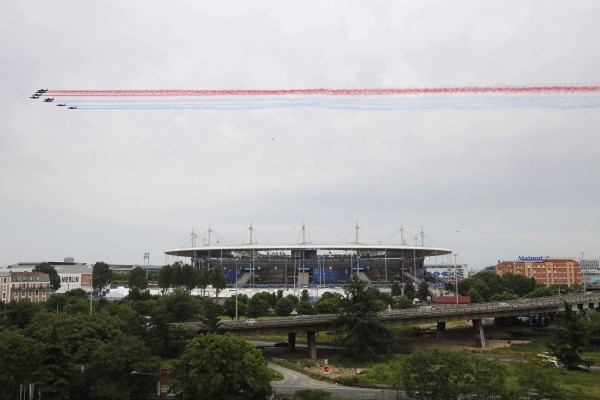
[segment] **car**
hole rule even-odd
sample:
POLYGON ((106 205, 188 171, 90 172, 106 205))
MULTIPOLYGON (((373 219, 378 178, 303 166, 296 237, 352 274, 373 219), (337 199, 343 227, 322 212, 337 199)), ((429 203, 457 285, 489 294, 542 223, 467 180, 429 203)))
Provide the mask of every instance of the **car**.
POLYGON ((274 343, 274 347, 283 347, 287 348, 289 345, 290 344, 286 341, 279 341, 274 343))
POLYGON ((244 322, 248 325, 256 325, 257 323, 258 322, 254 319, 248 319, 244 322))
POLYGON ((233 320, 221 320, 217 322, 217 327, 228 326, 234 325, 235 323, 235 321, 233 320))

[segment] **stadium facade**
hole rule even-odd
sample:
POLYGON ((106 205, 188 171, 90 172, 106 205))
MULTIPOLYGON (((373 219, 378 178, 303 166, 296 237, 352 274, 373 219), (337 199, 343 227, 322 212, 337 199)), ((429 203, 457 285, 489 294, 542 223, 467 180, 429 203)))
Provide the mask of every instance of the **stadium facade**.
POLYGON ((419 246, 397 245, 372 245, 359 243, 341 244, 313 243, 285 244, 261 244, 251 243, 239 245, 215 245, 211 244, 176 249, 165 251, 166 255, 185 258, 192 265, 200 269, 221 265, 225 273, 228 283, 249 284, 322 284, 326 285, 346 281, 354 274, 371 281, 387 281, 400 280, 403 273, 407 272, 419 277, 423 276, 424 258, 452 254, 450 249, 419 246))

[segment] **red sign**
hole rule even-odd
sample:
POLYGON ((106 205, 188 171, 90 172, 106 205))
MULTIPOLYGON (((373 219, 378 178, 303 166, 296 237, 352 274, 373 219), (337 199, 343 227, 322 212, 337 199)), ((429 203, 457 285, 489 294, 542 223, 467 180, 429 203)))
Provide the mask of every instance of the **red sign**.
POLYGON ((325 365, 323 368, 323 372, 326 373, 330 373, 331 371, 331 367, 329 365, 325 365))
POLYGON ((92 285, 92 274, 81 274, 81 286, 84 287, 91 287, 92 285))

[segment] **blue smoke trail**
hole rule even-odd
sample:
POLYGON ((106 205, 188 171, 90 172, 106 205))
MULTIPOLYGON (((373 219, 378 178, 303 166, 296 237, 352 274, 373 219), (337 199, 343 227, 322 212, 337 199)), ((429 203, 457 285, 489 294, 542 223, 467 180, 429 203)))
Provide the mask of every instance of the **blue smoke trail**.
POLYGON ((69 99, 68 106, 75 105, 80 109, 128 109, 152 110, 165 109, 205 109, 209 110, 240 109, 309 108, 341 109, 358 110, 418 110, 441 109, 468 109, 477 110, 527 108, 574 109, 600 108, 600 95, 594 94, 585 95, 544 95, 498 96, 462 96, 458 95, 446 96, 361 97, 357 98, 343 98, 320 97, 300 98, 296 97, 264 98, 257 99, 252 97, 242 98, 180 98, 168 100, 162 99, 69 99))

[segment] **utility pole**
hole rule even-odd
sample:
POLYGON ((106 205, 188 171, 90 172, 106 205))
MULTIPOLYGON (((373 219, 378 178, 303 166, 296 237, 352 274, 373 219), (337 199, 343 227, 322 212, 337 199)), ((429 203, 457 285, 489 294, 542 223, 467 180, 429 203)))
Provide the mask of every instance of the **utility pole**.
POLYGON ((454 268, 455 286, 456 302, 457 306, 459 303, 458 284, 457 263, 457 258, 456 249, 457 239, 457 235, 459 232, 459 230, 455 230, 454 233, 454 253, 454 268))
POLYGON ((583 284, 583 291, 584 295, 586 291, 586 282, 584 274, 583 264, 584 256, 585 252, 583 251, 581 252, 580 267, 580 277, 583 284))

